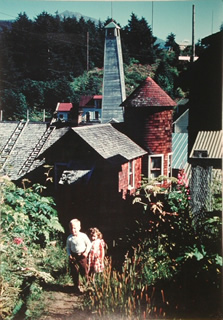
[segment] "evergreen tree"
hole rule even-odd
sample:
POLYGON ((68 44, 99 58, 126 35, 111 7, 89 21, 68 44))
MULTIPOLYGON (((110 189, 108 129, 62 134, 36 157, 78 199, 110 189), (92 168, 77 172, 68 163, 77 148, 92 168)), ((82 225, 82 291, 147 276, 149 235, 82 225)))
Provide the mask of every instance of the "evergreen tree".
POLYGON ((154 63, 156 56, 154 45, 155 40, 156 42, 156 37, 153 37, 151 28, 148 24, 145 18, 138 19, 136 15, 132 12, 131 19, 128 21, 128 25, 124 29, 124 37, 123 37, 125 44, 128 49, 130 57, 136 58, 139 62, 143 64, 148 63, 154 63))
POLYGON ((171 55, 167 53, 164 52, 162 55, 155 73, 154 80, 163 90, 173 98, 175 97, 175 90, 176 90, 175 86, 175 82, 178 76, 178 71, 176 67, 172 66, 171 55))
POLYGON ((26 97, 21 93, 16 90, 10 89, 6 89, 1 95, 1 110, 3 110, 3 118, 9 120, 19 120, 26 119, 27 113, 27 108, 26 97))

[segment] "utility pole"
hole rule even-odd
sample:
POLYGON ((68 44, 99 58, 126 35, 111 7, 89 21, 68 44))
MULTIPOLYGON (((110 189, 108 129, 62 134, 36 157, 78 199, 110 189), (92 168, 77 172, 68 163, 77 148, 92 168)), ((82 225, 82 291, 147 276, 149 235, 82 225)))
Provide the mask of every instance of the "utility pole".
POLYGON ((43 109, 43 122, 45 122, 45 109, 43 109))
POLYGON ((89 70, 89 32, 87 32, 87 73, 89 70))
POLYGON ((153 32, 153 0, 152 2, 152 34, 153 32))
POLYGON ((192 57, 191 61, 194 62, 195 58, 195 39, 194 41, 195 35, 195 5, 193 5, 192 8, 192 57))

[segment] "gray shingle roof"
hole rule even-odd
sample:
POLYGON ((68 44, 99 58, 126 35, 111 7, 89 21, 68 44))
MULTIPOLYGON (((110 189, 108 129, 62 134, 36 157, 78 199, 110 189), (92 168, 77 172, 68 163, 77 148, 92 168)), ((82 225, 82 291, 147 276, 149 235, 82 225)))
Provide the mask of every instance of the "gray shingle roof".
MULTIPOLYGON (((72 130, 91 146, 97 153, 105 159, 114 163, 118 163, 130 160, 146 154, 147 152, 136 144, 126 136, 118 131, 109 124, 101 125, 79 127, 75 127, 71 129, 67 127, 53 130, 41 149, 39 154, 41 154, 50 147, 70 130, 72 130)), ((22 169, 25 162, 33 152, 37 144, 47 130, 47 123, 28 123, 17 140, 13 149, 9 155, 5 164, 4 171, 12 180, 16 180, 20 178, 24 175, 19 171, 22 169)), ((0 143, 1 151, 4 146, 15 129, 19 122, 0 122, 0 143)), ((28 171, 29 172, 43 164, 44 160, 36 159, 28 171)))
POLYGON ((120 160, 123 159, 129 160, 145 155, 147 152, 136 144, 128 137, 117 130, 110 124, 102 124, 98 125, 72 128, 72 129, 77 134, 93 148, 97 153, 101 155, 104 159, 112 161, 119 158, 120 160))
MULTIPOLYGON (((12 180, 16 180, 23 176, 23 173, 19 173, 25 162, 30 156, 34 150, 38 142, 46 131, 47 129, 47 123, 37 122, 34 123, 30 122, 24 127, 24 129, 21 134, 18 138, 16 142, 5 163, 4 169, 4 173, 8 175, 12 180)), ((12 134, 19 122, 0 122, 0 145, 1 151, 4 146, 12 134)), ((63 130, 54 130, 52 134, 49 138, 45 143, 41 151, 47 148, 60 138, 68 129, 63 127, 63 130)), ((44 161, 35 160, 29 171, 41 165, 44 161)))

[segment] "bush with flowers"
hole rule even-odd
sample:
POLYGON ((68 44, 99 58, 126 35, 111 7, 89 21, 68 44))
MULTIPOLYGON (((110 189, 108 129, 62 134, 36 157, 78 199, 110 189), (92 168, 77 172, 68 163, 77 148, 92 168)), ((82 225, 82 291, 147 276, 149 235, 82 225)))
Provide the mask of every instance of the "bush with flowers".
POLYGON ((222 261, 220 245, 221 223, 220 216, 207 217, 203 216, 203 220, 196 230, 190 210, 190 191, 185 173, 181 171, 177 178, 160 177, 150 181, 143 179, 142 184, 133 201, 135 208, 135 222, 128 225, 127 234, 122 236, 116 250, 120 252, 124 247, 127 251, 120 270, 120 259, 118 259, 119 265, 114 264, 115 271, 111 272, 109 280, 106 272, 100 283, 95 294, 91 293, 88 302, 98 313, 106 314, 117 311, 122 307, 126 316, 134 315, 135 319, 147 318, 184 317, 219 317, 220 313, 221 281, 221 275, 222 261), (105 287, 111 293, 112 298, 108 300, 101 290, 105 287), (124 307, 120 305, 122 300, 124 307))
POLYGON ((182 170, 178 173, 178 177, 176 183, 172 184, 172 188, 168 194, 167 198, 168 200, 168 204, 172 212, 181 212, 181 213, 186 210, 188 210, 189 204, 189 200, 191 199, 190 194, 189 186, 188 184, 188 180, 184 171, 182 170))
MULTIPOLYGON (((41 292, 41 282, 55 282, 53 275, 60 270, 64 268, 64 264, 66 260, 66 254, 60 243, 60 236, 63 232, 63 228, 59 222, 53 199, 48 197, 42 197, 39 186, 26 189, 18 188, 6 177, 1 177, 0 181, 1 199, 1 241, 0 245, 1 261, 1 275, 0 280, 1 306, 0 317, 3 319, 12 319, 15 314, 23 307, 27 308, 31 293, 41 292), (60 256, 61 260, 57 258, 60 256)), ((33 313, 26 309, 26 318, 35 318, 33 313)))

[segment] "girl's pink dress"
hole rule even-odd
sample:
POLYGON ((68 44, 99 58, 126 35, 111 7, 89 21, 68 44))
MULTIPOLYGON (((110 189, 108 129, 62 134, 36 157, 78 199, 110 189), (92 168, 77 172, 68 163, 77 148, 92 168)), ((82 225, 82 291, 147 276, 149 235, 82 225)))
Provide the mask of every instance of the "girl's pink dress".
POLYGON ((105 243, 103 239, 97 239, 93 241, 92 242, 92 246, 88 256, 88 265, 89 271, 96 272, 102 272, 104 269, 104 251, 105 243))

